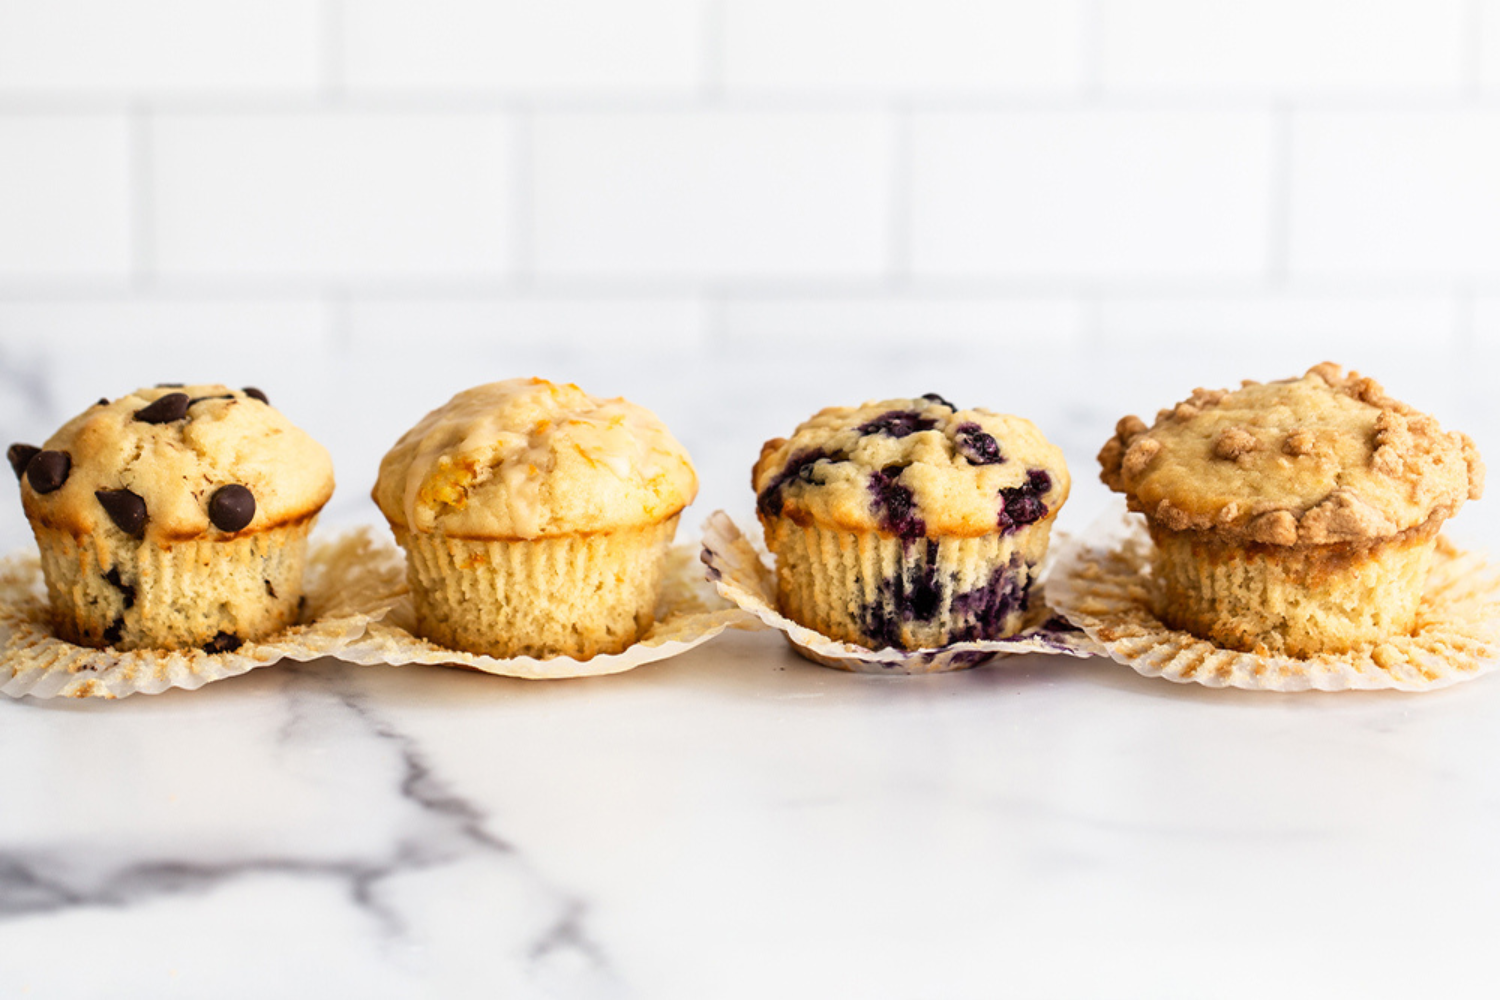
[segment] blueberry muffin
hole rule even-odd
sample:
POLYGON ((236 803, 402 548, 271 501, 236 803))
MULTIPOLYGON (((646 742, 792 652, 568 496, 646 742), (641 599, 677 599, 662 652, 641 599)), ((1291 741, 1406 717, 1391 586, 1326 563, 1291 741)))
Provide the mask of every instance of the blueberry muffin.
POLYGON ((1062 453, 1028 420, 980 409, 958 409, 937 395, 825 409, 798 427, 791 438, 767 441, 751 476, 767 546, 775 556, 778 603, 783 614, 832 638, 873 648, 935 648, 954 642, 1005 638, 1023 628, 1055 515, 1068 497, 1070 481, 1062 453))
POLYGON ((1387 396, 1377 382, 1325 362, 1300 378, 1264 384, 1246 381, 1237 391, 1199 389, 1176 407, 1161 411, 1151 427, 1135 417, 1125 417, 1099 455, 1104 483, 1125 495, 1130 509, 1145 515, 1155 546, 1156 614, 1165 623, 1230 649, 1297 656, 1344 652, 1388 636, 1412 633, 1436 539, 1444 520, 1482 492, 1483 467, 1472 440, 1460 433, 1443 433, 1437 421, 1387 396))
POLYGON ((38 543, 57 634, 72 643, 94 647, 229 650, 276 633, 296 619, 300 606, 307 535, 335 486, 328 452, 281 415, 258 389, 233 390, 212 384, 147 388, 112 401, 105 398, 66 424, 40 448, 16 443, 7 454, 20 482, 23 506, 38 543))
POLYGON ((622 399, 598 399, 576 387, 534 378, 504 381, 465 390, 409 430, 383 459, 373 496, 407 555, 409 583, 420 633, 441 646, 497 657, 565 655, 580 659, 625 650, 652 625, 667 554, 682 510, 696 496, 697 478, 687 453, 652 412, 622 399))

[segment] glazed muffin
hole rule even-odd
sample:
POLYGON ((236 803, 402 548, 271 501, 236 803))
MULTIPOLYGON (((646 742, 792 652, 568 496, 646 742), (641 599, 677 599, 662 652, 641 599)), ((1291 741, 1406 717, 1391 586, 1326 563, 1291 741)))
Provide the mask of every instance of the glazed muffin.
POLYGON ((1103 482, 1125 495, 1130 509, 1145 515, 1154 544, 1155 610, 1163 622, 1230 649, 1297 656, 1344 652, 1391 635, 1412 633, 1437 535, 1444 520, 1482 492, 1483 467, 1472 441, 1461 433, 1443 433, 1437 421, 1386 395, 1378 383, 1325 362, 1298 379, 1263 384, 1248 381, 1237 391, 1196 389, 1189 399, 1158 414, 1154 425, 1126 416, 1100 454, 1103 482))
POLYGON ((103 399, 63 426, 42 448, 13 444, 7 455, 20 482, 24 510, 35 534, 58 637, 92 647, 228 650, 275 633, 295 621, 300 608, 307 535, 335 486, 329 454, 270 404, 261 391, 205 384, 142 389, 116 400, 103 399))
POLYGON ((767 546, 776 557, 777 598, 782 614, 829 637, 871 648, 935 648, 955 642, 1005 638, 1022 629, 1032 605, 1032 590, 1056 514, 1068 496, 1070 481, 1062 454, 1030 421, 981 409, 960 410, 937 395, 823 409, 787 438, 767 441, 751 476, 767 546))
POLYGON ((665 563, 681 511, 696 496, 697 478, 686 451, 651 411, 622 399, 598 399, 576 387, 533 378, 509 380, 469 389, 428 415, 401 438, 383 460, 373 496, 407 555, 409 581, 420 634, 442 646, 496 657, 565 655, 580 659, 625 650, 652 625, 665 563))

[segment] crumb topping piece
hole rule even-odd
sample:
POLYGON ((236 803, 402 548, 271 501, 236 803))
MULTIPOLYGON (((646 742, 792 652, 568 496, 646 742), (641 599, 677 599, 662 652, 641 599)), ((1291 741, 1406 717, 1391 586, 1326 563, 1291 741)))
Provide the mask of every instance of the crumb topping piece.
POLYGON ((1387 396, 1379 383, 1331 363, 1314 366, 1301 378, 1269 383, 1246 382, 1238 391, 1196 389, 1188 399, 1159 413, 1152 427, 1132 415, 1121 420, 1099 454, 1102 481, 1125 496, 1130 507, 1173 531, 1206 531, 1275 546, 1369 541, 1389 537, 1457 511, 1464 501, 1482 495, 1484 468, 1474 444, 1465 434, 1443 431, 1435 419, 1387 396))

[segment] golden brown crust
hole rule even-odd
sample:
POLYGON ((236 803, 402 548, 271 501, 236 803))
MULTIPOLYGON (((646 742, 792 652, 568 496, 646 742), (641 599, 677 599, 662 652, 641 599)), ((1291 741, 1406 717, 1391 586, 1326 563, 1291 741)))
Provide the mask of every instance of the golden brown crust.
POLYGON ((1159 413, 1152 427, 1132 415, 1122 419, 1099 453, 1103 483, 1126 496, 1129 507, 1171 531, 1213 532, 1224 539, 1280 546, 1337 544, 1389 538, 1434 518, 1451 516, 1465 501, 1482 495, 1484 468, 1473 442, 1464 434, 1443 432, 1435 419, 1387 396, 1377 381, 1323 362, 1300 379, 1267 384, 1247 382, 1237 391, 1196 389, 1188 399, 1159 413))

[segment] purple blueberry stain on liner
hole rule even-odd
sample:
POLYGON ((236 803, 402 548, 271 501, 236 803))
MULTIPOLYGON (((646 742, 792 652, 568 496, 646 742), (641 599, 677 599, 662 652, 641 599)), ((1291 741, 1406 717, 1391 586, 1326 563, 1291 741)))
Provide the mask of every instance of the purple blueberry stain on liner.
POLYGON ((858 432, 863 436, 874 434, 883 434, 899 439, 920 431, 930 430, 936 426, 937 421, 910 410, 893 410, 880 415, 857 428, 858 432))
POLYGON ((983 431, 977 423, 967 422, 955 428, 955 448, 970 464, 979 465, 1000 464, 1006 462, 994 437, 983 431))
POLYGON ((134 413, 134 420, 150 424, 164 424, 183 419, 187 414, 191 400, 185 393, 175 392, 164 395, 134 413))
POLYGON ((145 526, 148 520, 148 514, 146 504, 143 498, 128 489, 97 490, 95 496, 114 524, 124 533, 135 538, 143 537, 145 526))
POLYGON ((71 456, 65 451, 42 450, 35 453, 26 466, 26 479, 36 493, 49 494, 61 488, 67 480, 71 469, 71 456))
POLYGON ((208 501, 208 515, 212 524, 220 530, 229 533, 238 532, 244 528, 253 520, 256 509, 256 501, 250 490, 241 484, 229 484, 218 489, 208 501))
POLYGON ((18 481, 23 477, 30 462, 41 450, 34 446, 22 443, 16 443, 11 445, 7 451, 6 455, 18 481))

